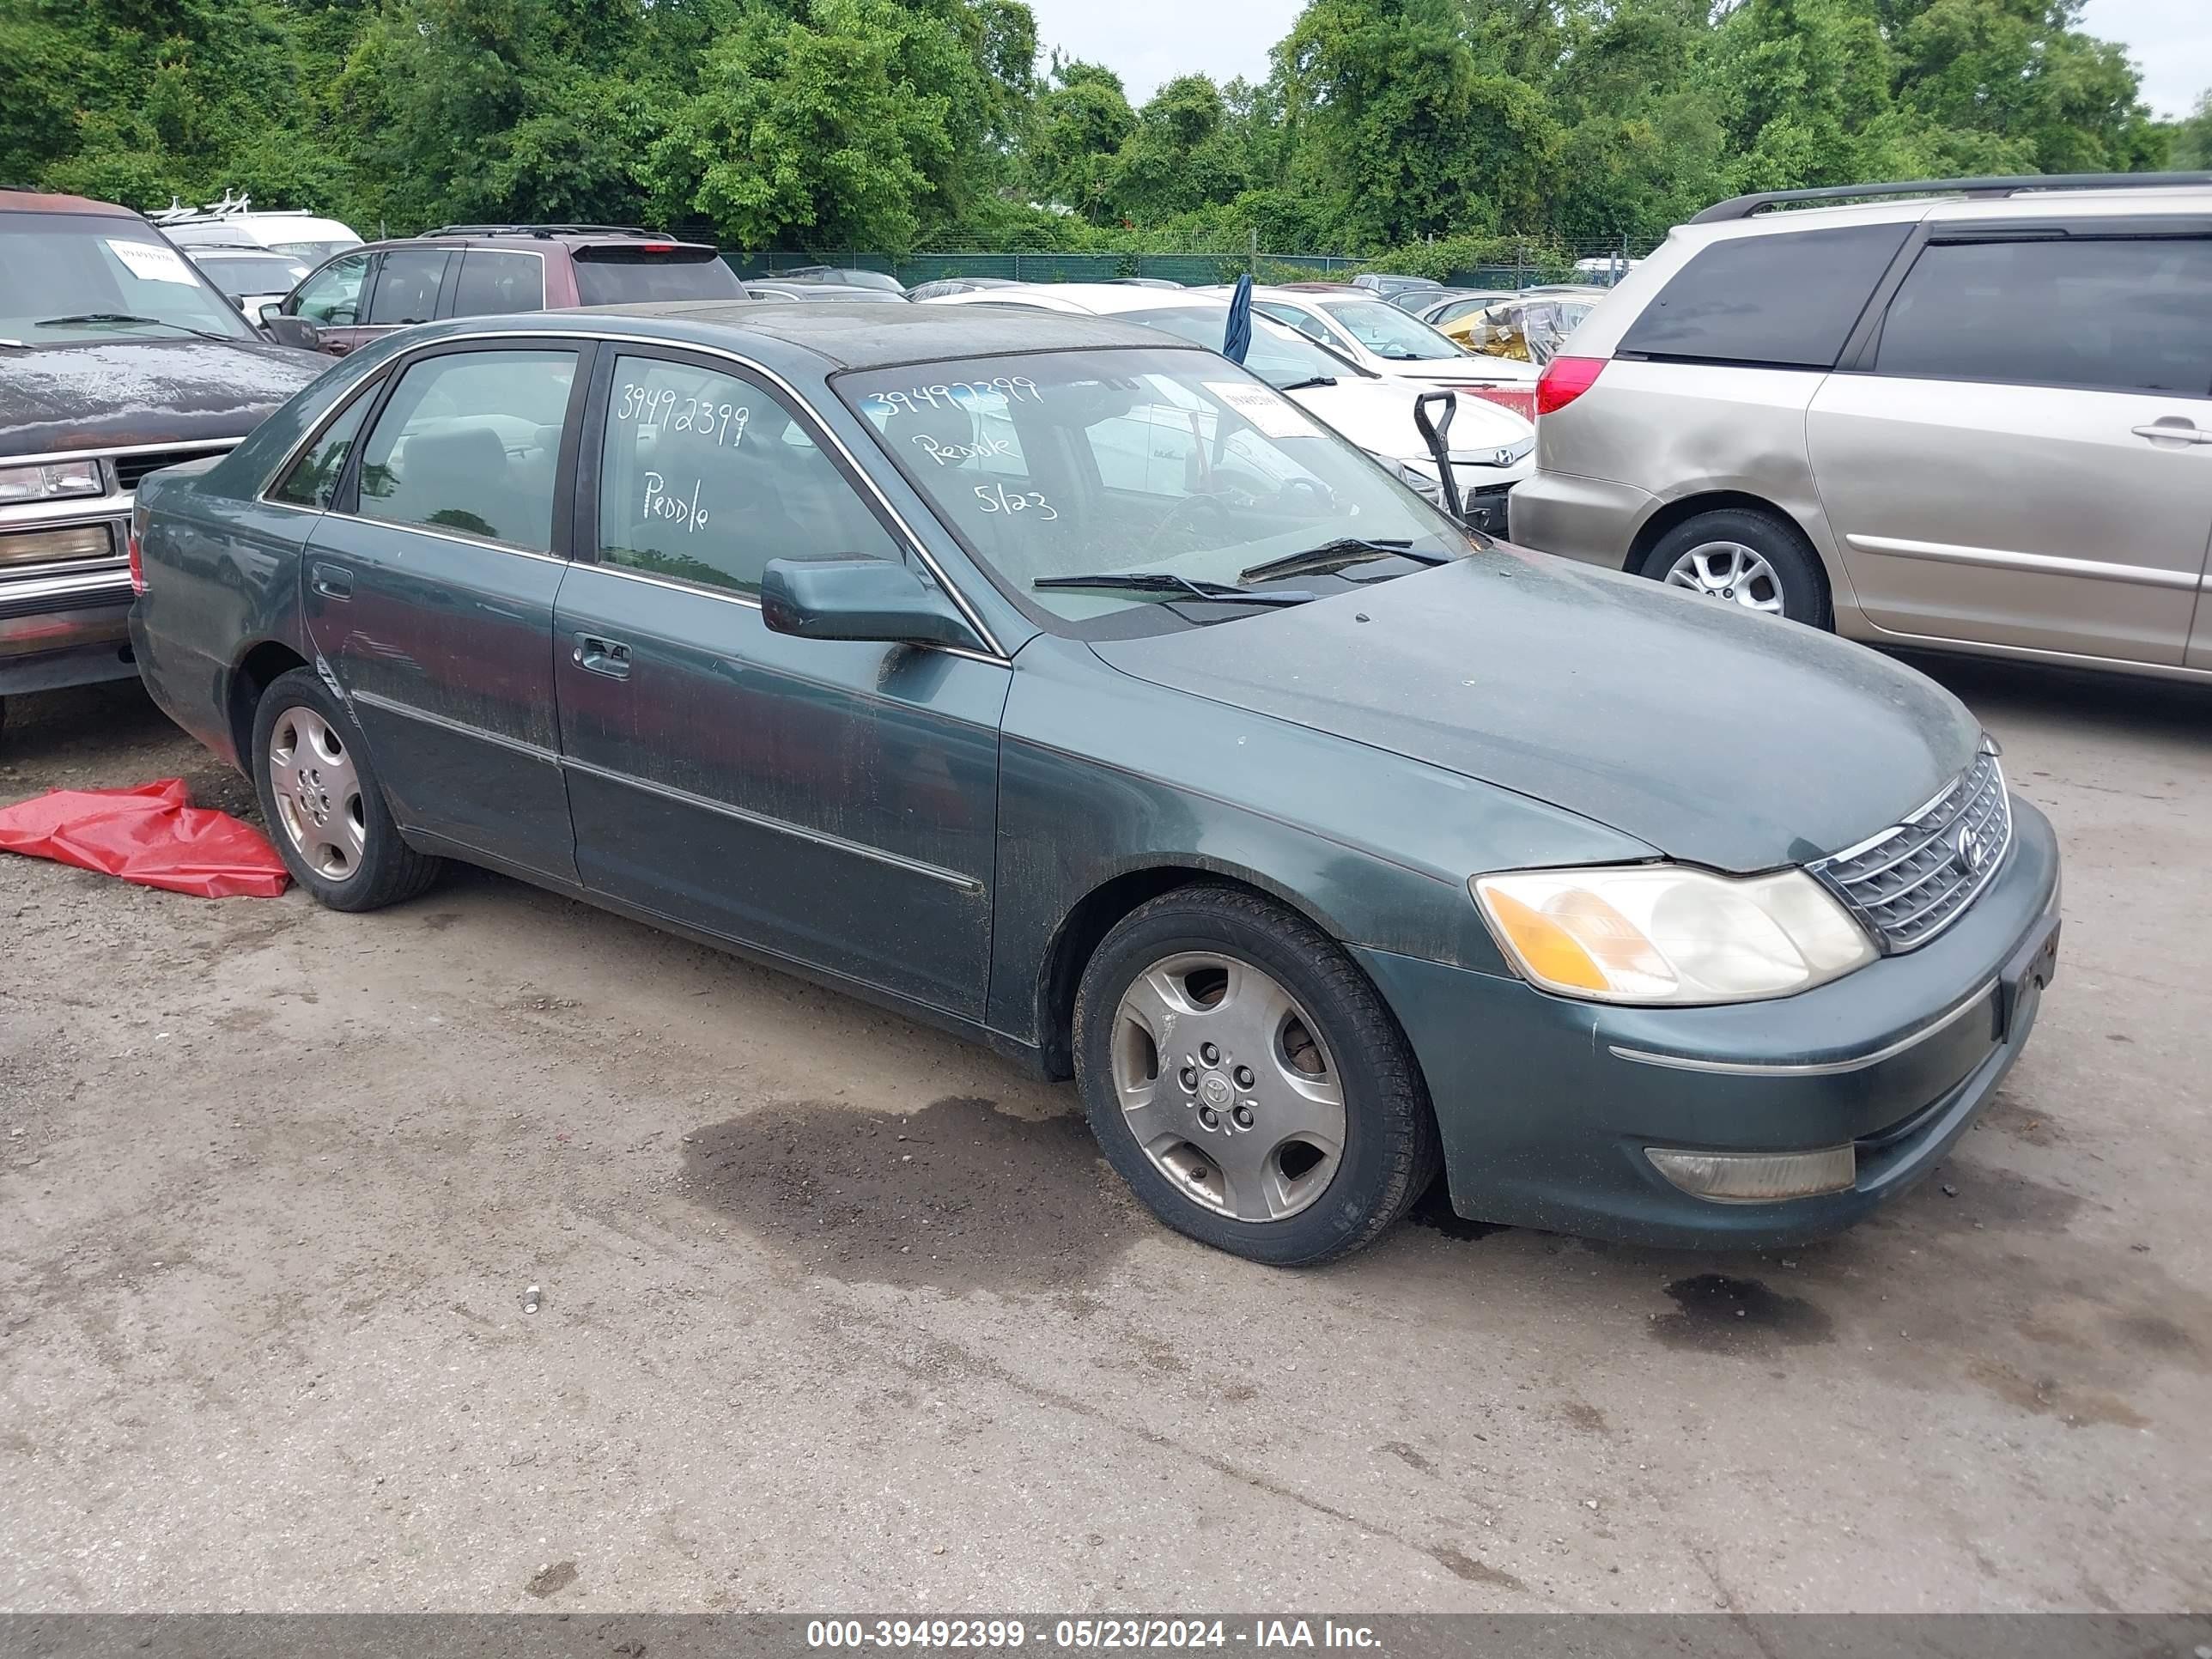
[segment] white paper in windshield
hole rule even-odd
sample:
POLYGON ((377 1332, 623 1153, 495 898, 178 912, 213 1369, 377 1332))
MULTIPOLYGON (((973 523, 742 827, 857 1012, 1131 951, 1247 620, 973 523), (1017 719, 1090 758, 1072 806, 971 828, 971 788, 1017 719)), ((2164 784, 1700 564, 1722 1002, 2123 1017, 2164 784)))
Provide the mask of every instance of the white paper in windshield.
POLYGON ((106 238, 106 246, 133 275, 142 280, 172 283, 197 287, 194 277, 180 255, 170 247, 135 241, 106 238))
POLYGON ((1316 428, 1297 406, 1269 387, 1255 384, 1206 382, 1204 388, 1246 420, 1264 437, 1289 438, 1319 435, 1316 428))

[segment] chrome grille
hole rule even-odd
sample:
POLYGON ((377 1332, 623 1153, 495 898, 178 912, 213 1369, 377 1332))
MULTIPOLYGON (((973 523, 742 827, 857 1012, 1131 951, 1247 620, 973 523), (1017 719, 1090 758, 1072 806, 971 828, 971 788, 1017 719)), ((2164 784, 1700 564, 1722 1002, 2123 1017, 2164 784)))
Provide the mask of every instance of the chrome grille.
POLYGON ((140 480, 155 469, 226 454, 233 446, 228 443, 204 447, 182 447, 167 451, 121 454, 111 458, 117 474, 118 489, 133 491, 140 480))
POLYGON ((1972 765, 1941 795, 1900 823, 1854 848, 1806 866, 1838 896, 1888 955, 1910 951, 1934 939, 1957 918, 1996 874, 2009 849, 2013 827, 2008 797, 1994 746, 1986 746, 1972 765))

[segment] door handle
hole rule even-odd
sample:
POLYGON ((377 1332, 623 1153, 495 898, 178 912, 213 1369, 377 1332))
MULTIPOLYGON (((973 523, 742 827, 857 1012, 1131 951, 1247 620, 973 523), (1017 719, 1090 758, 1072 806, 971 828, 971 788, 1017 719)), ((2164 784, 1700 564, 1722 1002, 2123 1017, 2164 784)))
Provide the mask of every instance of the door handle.
POLYGON ((2212 431, 2201 429, 2185 417, 2166 416, 2148 423, 2131 427, 2132 434, 2155 441, 2165 441, 2193 444, 2212 444, 2212 431))
POLYGON ((586 634, 579 634, 572 659, 586 671, 618 680, 628 679, 630 672, 631 653, 629 644, 586 634))
POLYGON ((344 567, 322 562, 313 562, 310 568, 310 585, 315 592, 336 601, 349 601, 353 594, 353 574, 344 567))

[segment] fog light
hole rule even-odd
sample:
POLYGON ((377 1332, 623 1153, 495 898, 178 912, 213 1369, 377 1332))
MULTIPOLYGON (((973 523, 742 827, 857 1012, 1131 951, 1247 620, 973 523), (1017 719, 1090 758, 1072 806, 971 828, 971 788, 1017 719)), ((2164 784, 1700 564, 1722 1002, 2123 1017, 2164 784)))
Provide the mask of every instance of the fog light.
POLYGON ((1855 1147, 1850 1144, 1812 1152, 1775 1153, 1711 1153, 1646 1148, 1647 1158, 1675 1187, 1698 1196, 1721 1202, 1754 1202, 1799 1198, 1850 1189, 1856 1181, 1855 1147))

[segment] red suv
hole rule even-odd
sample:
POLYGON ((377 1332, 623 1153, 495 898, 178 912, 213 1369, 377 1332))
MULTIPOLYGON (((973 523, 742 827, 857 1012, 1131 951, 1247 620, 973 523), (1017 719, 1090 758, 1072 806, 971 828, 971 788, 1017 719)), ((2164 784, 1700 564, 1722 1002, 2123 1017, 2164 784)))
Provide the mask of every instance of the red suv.
POLYGON ((574 225, 455 225, 421 236, 362 245, 334 256, 305 277, 283 301, 264 307, 259 319, 273 338, 282 343, 341 356, 399 327, 441 319, 645 301, 745 297, 742 285, 714 247, 628 227, 574 225))

